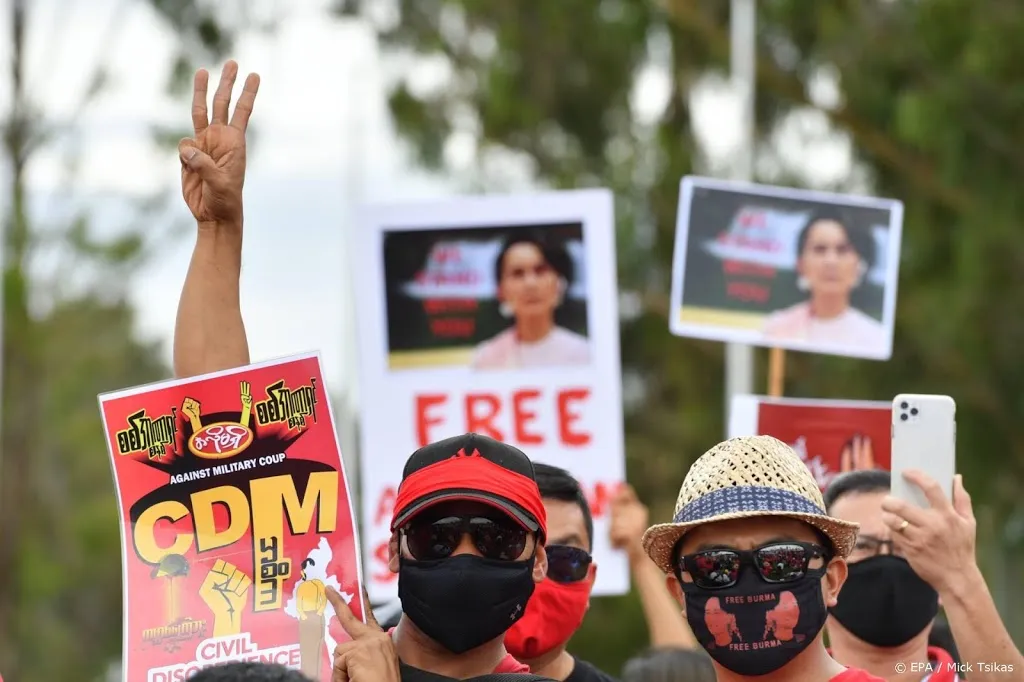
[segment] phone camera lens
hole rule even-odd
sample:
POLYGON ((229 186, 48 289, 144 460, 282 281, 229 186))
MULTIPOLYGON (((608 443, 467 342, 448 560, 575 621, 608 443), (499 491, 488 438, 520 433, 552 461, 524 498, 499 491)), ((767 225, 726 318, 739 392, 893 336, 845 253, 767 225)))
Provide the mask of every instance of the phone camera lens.
POLYGON ((902 402, 900 406, 904 410, 908 408, 908 403, 906 402, 902 402))
POLYGON ((911 415, 912 415, 916 416, 918 413, 918 409, 916 408, 912 408, 910 411, 911 415))
POLYGON ((904 414, 901 414, 900 419, 904 421, 908 420, 909 417, 908 416, 906 413, 902 413, 904 414))

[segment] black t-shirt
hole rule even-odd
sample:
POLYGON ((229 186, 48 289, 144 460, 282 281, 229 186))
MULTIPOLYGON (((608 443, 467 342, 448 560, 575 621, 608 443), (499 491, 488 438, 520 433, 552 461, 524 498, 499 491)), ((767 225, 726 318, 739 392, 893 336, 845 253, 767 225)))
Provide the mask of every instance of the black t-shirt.
POLYGON ((574 657, 575 663, 573 670, 564 682, 617 682, 617 680, 599 670, 592 665, 578 658, 574 657))
MULTIPOLYGON (((429 672, 400 663, 401 682, 450 682, 455 679, 429 672)), ((491 679, 492 676, 495 680, 514 680, 521 677, 525 679, 529 678, 536 681, 555 682, 555 681, 526 674, 504 673, 497 673, 490 676, 486 675, 482 677, 472 678, 463 682, 471 682, 474 680, 491 679)), ((590 679, 599 680, 603 678, 579 678, 585 682, 590 679)))

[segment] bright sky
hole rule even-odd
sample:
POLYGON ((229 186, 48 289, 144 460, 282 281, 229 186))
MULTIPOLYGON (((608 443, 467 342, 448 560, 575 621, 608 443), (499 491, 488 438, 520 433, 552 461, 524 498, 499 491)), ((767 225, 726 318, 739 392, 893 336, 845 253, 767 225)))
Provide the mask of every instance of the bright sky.
MULTIPOLYGON (((242 72, 258 71, 263 79, 252 123, 258 137, 252 142, 246 186, 246 236, 243 279, 243 307, 254 361, 310 350, 321 350, 329 383, 334 391, 346 390, 352 377, 351 340, 345 333, 350 314, 345 243, 352 207, 360 200, 392 202, 436 197, 456 193, 457 187, 413 170, 391 128, 384 98, 385 70, 394 66, 380 57, 371 33, 358 25, 324 17, 325 0, 281 3, 272 0, 252 3, 260 7, 293 5, 274 36, 245 35, 235 52, 242 72)), ((88 67, 104 54, 113 65, 111 89, 88 111, 78 143, 83 163, 74 185, 83 202, 92 207, 103 229, 110 230, 124 205, 118 196, 146 193, 167 185, 177 188, 179 167, 175 152, 156 149, 146 127, 157 122, 182 127, 189 126, 189 102, 169 99, 164 93, 164 80, 173 39, 145 3, 135 0, 31 0, 29 65, 31 92, 51 120, 69 116, 82 93, 88 67)), ((131 284, 143 335, 164 341, 168 362, 176 303, 192 249, 191 233, 170 248, 131 284)), ((693 100, 696 123, 712 157, 727 156, 737 142, 738 114, 726 84, 710 80, 693 100)), ((30 170, 31 205, 44 220, 60 214, 54 197, 61 180, 63 143, 40 155, 30 170)), ((639 116, 657 115, 667 96, 666 79, 653 68, 642 77, 634 100, 639 116)), ((799 157, 808 153, 806 138, 828 133, 819 114, 796 121, 787 147, 799 157)), ((833 177, 845 167, 849 151, 833 141, 824 148, 816 141, 820 172, 833 177)), ((0 35, 10 35, 6 16, 0 18, 0 35)), ((179 201, 175 217, 188 218, 187 208, 179 201)), ((9 101, 6 81, 0 88, 0 102, 9 101)), ((3 62, 7 64, 9 44, 0 45, 3 62)), ((221 65, 209 65, 215 83, 221 65)))

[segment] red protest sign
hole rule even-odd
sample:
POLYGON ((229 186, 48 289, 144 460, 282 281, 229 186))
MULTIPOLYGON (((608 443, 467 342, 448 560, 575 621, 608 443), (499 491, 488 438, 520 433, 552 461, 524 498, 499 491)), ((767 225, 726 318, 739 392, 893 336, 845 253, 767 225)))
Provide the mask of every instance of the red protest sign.
POLYGON ((891 466, 891 404, 886 402, 790 399, 743 395, 733 398, 729 428, 729 437, 752 435, 770 435, 792 446, 804 461, 823 491, 837 474, 852 470, 876 468, 889 470, 891 466))
POLYGON ((229 661, 261 661, 287 665, 323 682, 331 677, 330 655, 336 643, 327 625, 334 613, 326 598, 327 585, 341 593, 358 617, 363 617, 362 588, 355 527, 347 482, 318 356, 310 355, 100 396, 122 523, 124 598, 124 676, 128 681, 177 682, 208 666, 229 661))

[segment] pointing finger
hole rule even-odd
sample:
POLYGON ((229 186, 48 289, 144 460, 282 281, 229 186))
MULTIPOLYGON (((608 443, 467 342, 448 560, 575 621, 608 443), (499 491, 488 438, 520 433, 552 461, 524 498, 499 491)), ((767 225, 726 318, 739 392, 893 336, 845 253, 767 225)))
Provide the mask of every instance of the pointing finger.
POLYGON ((212 123, 227 125, 228 121, 228 113, 231 95, 238 69, 237 63, 230 59, 225 65, 222 71, 221 79, 213 99, 213 112, 212 123))
POLYGON ((258 74, 254 73, 250 73, 246 79, 243 89, 235 106, 230 125, 235 128, 246 131, 249 119, 253 110, 254 103, 260 83, 260 78, 258 74))
POLYGON ((199 69, 196 73, 194 79, 194 87, 192 107, 192 118, 194 129, 196 137, 208 127, 209 120, 207 106, 207 93, 209 78, 209 73, 204 69, 199 69))
POLYGON ((338 620, 347 634, 354 639, 358 638, 369 631, 369 627, 357 618, 355 616, 342 597, 334 588, 327 586, 326 591, 327 597, 333 608, 338 620))

